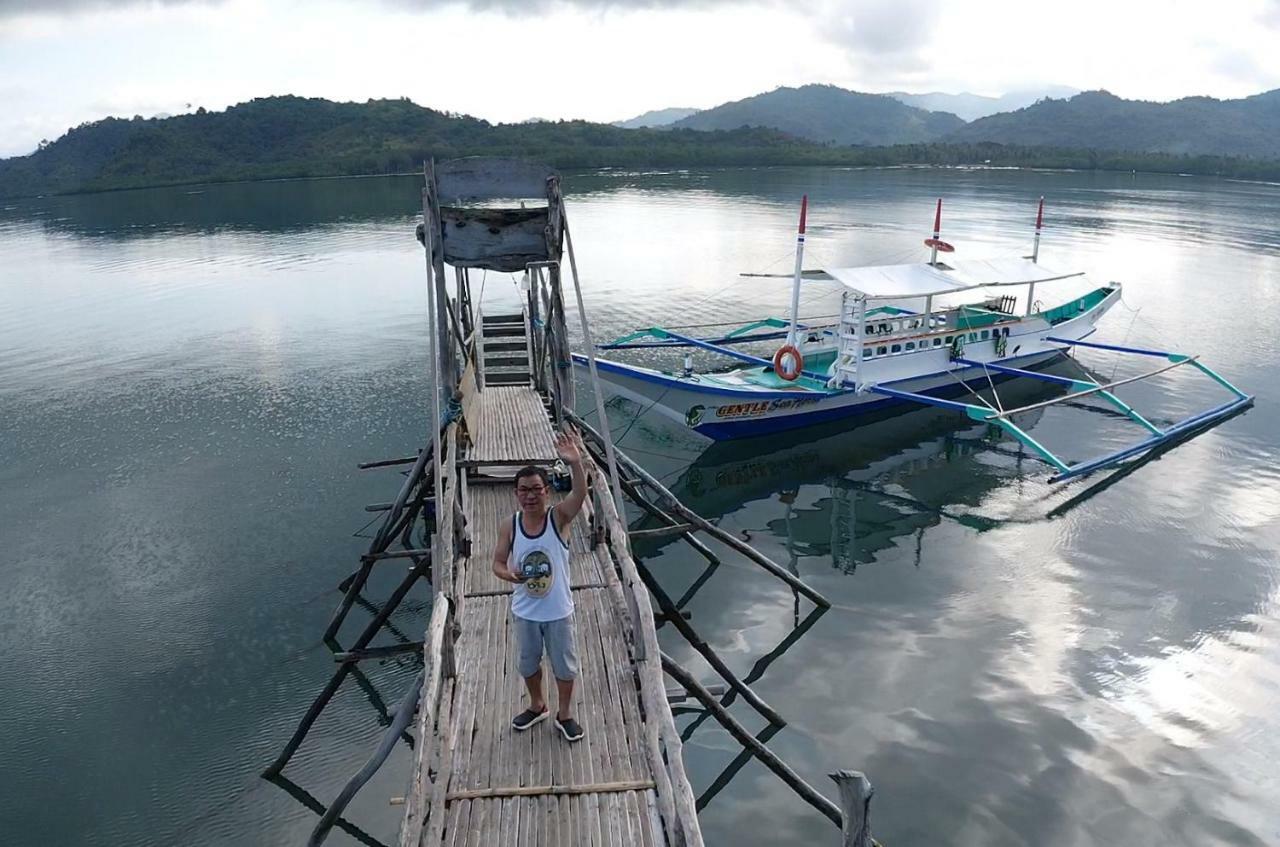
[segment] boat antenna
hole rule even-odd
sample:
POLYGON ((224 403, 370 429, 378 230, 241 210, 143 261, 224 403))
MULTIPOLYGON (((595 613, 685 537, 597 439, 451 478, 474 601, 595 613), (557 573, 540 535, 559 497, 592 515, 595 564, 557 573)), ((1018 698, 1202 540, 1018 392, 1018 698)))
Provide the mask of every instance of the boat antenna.
POLYGON ((1030 258, 1033 263, 1038 263, 1038 254, 1041 236, 1043 218, 1044 202, 1044 196, 1039 197, 1039 205, 1036 219, 1033 252, 1030 258))
POLYGON ((806 223, 807 207, 807 193, 802 199, 796 245, 796 255, 791 306, 791 317, 788 344, 795 345, 797 336, 797 326, 799 305, 806 223))

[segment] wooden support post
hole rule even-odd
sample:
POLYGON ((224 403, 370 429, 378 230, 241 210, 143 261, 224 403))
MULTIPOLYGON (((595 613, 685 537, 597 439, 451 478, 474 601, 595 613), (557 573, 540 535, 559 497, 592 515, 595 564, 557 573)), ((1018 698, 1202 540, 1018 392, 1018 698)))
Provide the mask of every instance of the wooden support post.
POLYGON ((379 561, 388 559, 411 558, 415 558, 421 556, 430 556, 433 552, 429 549, 408 549, 396 551, 386 552, 374 554, 367 554, 361 557, 363 561, 379 561))
POLYGON ((426 188, 428 216, 423 219, 431 230, 429 244, 432 248, 430 259, 433 270, 431 283, 434 287, 436 314, 431 317, 436 322, 439 359, 439 376, 447 397, 451 396, 457 385, 459 370, 456 365, 455 353, 451 339, 449 318, 447 312, 448 296, 443 257, 443 237, 437 184, 433 161, 426 168, 426 188))
POLYGON ((332 827, 355 795, 382 765, 412 720, 421 692, 425 672, 420 672, 398 706, 391 723, 378 746, 362 768, 353 775, 321 817, 308 841, 308 847, 317 847, 324 841, 332 827))
POLYGON ((641 578, 658 603, 667 620, 672 623, 698 653, 703 656, 722 678, 763 716, 772 723, 780 727, 787 725, 785 719, 764 701, 729 669, 710 646, 702 639, 688 622, 684 620, 678 609, 653 576, 643 564, 638 564, 638 570, 641 578))
POLYGON ((446 300, 445 305, 449 320, 462 355, 462 367, 465 367, 469 361, 468 352, 464 340, 466 337, 460 324, 457 317, 452 300, 446 300))
POLYGON ((425 642, 417 641, 411 641, 393 645, 353 650, 342 651, 334 653, 333 657, 336 662, 357 662, 372 659, 384 658, 408 652, 420 652, 423 648, 425 642))
POLYGON ((403 509, 414 489, 423 479, 427 464, 434 457, 434 442, 429 442, 425 449, 419 454, 412 469, 405 479, 391 509, 370 546, 369 553, 379 553, 385 550, 398 530, 397 525, 403 509))
MULTIPOLYGON (((622 478, 621 483, 624 490, 631 499, 644 510, 655 517, 671 525, 676 525, 677 521, 654 504, 639 491, 634 481, 622 478)), ((687 531, 681 537, 713 565, 721 565, 721 560, 704 544, 687 531)))
MULTIPOLYGON (((263 772, 264 778, 278 775, 301 743, 321 712, 355 664, 347 661, 340 666, 319 696, 315 699, 287 744, 280 754, 263 772)), ((352 646, 351 650, 361 650, 367 646, 418 579, 426 573, 430 560, 428 556, 415 561, 415 566, 406 576, 384 604, 378 615, 373 618, 352 646)))
POLYGON ((357 468, 362 470, 402 465, 407 464, 411 464, 417 461, 418 456, 411 456, 402 458, 358 463, 357 468))
POLYGON ((871 835, 869 807, 874 791, 868 778, 861 771, 841 770, 829 775, 838 787, 843 818, 841 847, 872 847, 876 843, 871 835))
POLYGON ((339 606, 334 612, 321 639, 328 640, 334 637, 355 601, 356 597, 363 588, 373 567, 374 561, 370 560, 363 560, 359 569, 353 576, 344 581, 345 588, 343 598, 340 602, 339 606))
POLYGON ((806 782, 775 754, 748 732, 693 676, 670 657, 663 653, 662 665, 667 674, 696 697, 739 742, 753 751, 760 761, 787 783, 799 796, 840 827, 843 819, 839 808, 806 782))
POLYGON ((685 523, 652 529, 642 530, 630 530, 629 535, 632 541, 643 540, 659 540, 671 537, 684 535, 694 528, 692 524, 685 523))
MULTIPOLYGON (((638 464, 619 449, 616 453, 618 464, 627 466, 642 482, 660 495, 676 515, 712 536, 770 572, 816 604, 824 608, 829 608, 831 604, 822 594, 809 586, 796 576, 744 542, 698 515, 686 507, 664 486, 638 464)), ((600 443, 604 442, 599 433, 572 413, 568 414, 573 423, 600 443)))
MULTIPOLYGON (((694 696, 688 691, 682 688, 666 689, 667 702, 674 704, 682 703, 694 696)), ((715 696, 722 696, 727 692, 728 688, 725 684, 719 683, 712 683, 703 687, 711 694, 715 696)))
POLYGON ((556 264, 549 267, 549 276, 552 308, 548 316, 548 323, 552 331, 552 341, 550 355, 553 408, 556 428, 561 427, 566 414, 570 414, 576 403, 574 378, 562 291, 560 267, 556 264))

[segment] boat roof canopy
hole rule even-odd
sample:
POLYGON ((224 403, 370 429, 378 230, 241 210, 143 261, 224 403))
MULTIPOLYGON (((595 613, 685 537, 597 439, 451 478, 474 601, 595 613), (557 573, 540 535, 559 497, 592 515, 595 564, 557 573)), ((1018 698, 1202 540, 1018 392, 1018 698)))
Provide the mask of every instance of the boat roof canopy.
POLYGON ((1083 272, 1058 272, 1027 259, 1004 258, 1002 259, 974 260, 934 265, 923 263, 881 266, 825 269, 828 276, 868 299, 897 299, 923 297, 953 293, 983 287, 1039 283, 1083 276, 1083 272))

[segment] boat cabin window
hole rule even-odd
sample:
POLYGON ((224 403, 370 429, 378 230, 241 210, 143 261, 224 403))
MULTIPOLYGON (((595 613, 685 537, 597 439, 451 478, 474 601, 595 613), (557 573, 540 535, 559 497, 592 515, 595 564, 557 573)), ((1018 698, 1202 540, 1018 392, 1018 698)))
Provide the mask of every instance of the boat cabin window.
POLYGON ((980 334, 981 340, 987 340, 990 333, 986 330, 982 330, 980 334))
POLYGON ((904 348, 908 351, 911 351, 915 349, 916 345, 915 342, 907 342, 904 348))
POLYGON ((891 348, 891 353, 900 353, 902 348, 900 344, 894 344, 891 348))
POLYGON ((946 336, 944 340, 947 344, 951 344, 954 340, 954 336, 946 336))
POLYGON ((978 336, 976 332, 970 332, 968 335, 968 341, 972 342, 976 341, 978 336))
POLYGON ((887 351, 885 346, 880 346, 876 348, 876 355, 885 355, 887 351))
POLYGON ((942 342, 942 339, 940 338, 935 337, 933 340, 933 346, 936 347, 940 346, 942 342))

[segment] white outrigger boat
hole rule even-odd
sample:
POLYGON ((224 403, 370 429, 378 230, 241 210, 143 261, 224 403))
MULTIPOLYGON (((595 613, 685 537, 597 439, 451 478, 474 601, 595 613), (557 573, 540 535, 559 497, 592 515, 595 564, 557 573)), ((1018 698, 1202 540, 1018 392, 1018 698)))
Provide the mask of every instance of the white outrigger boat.
MULTIPOLYGON (((1053 271, 1037 261, 1043 218, 1043 197, 1037 214, 1034 252, 1027 258, 941 262, 937 255, 955 250, 940 238, 941 199, 937 207, 933 237, 924 242, 933 251, 927 263, 802 271, 807 199, 802 203, 789 322, 768 317, 714 338, 699 338, 660 327, 648 327, 597 347, 605 351, 647 348, 694 348, 722 354, 745 365, 723 371, 695 372, 686 354, 682 370, 663 371, 592 356, 602 378, 622 394, 715 441, 754 436, 863 415, 905 403, 938 406, 999 426, 1054 467, 1054 482, 1114 465, 1217 422, 1253 404, 1252 399, 1192 355, 1088 342, 1098 322, 1121 298, 1122 285, 1114 281, 1045 309, 1036 298, 1036 287, 1065 280, 1083 280, 1084 273, 1053 271), (1069 465, 1014 422, 1019 413, 1096 394, 1146 431, 1143 440, 1097 458, 1069 465), (1112 389, 1186 365, 1196 368, 1232 393, 1229 401, 1162 428, 1149 421, 1113 393, 1112 389), (1078 346, 1165 359, 1165 365, 1142 375, 1105 384, 1032 371, 1078 346), (951 399, 1009 377, 1029 377, 1061 385, 1067 392, 1061 398, 1008 410, 951 399), (801 277, 825 279, 844 286, 838 323, 808 327, 797 320, 801 277), (737 349, 744 343, 786 339, 771 360, 737 349), (935 308, 935 299, 976 292, 974 302, 935 308), (1026 291, 1021 311, 1016 296, 998 290, 1016 286, 1026 291)), ((574 355, 575 363, 587 367, 589 357, 574 355)))

